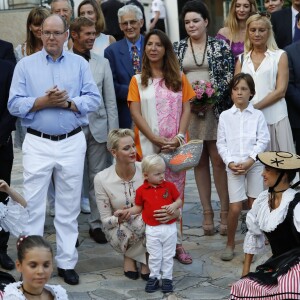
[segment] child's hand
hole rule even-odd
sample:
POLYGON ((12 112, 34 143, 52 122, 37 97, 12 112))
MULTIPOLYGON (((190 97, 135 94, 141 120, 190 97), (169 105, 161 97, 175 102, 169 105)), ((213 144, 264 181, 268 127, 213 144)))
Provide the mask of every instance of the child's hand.
POLYGON ((124 222, 129 220, 131 215, 130 211, 127 209, 120 209, 116 211, 115 210, 114 216, 118 217, 118 223, 120 224, 124 222))
POLYGON ((231 162, 228 164, 228 168, 232 171, 234 175, 240 175, 241 173, 240 174, 241 170, 240 165, 239 163, 231 162))
POLYGON ((171 215, 174 213, 177 208, 176 208, 174 204, 169 204, 171 205, 166 205, 165 208, 167 213, 171 215))
POLYGON ((121 216, 124 212, 124 210, 120 209, 119 209, 114 212, 114 216, 117 217, 121 216))
POLYGON ((240 172, 243 172, 244 175, 251 167, 255 162, 252 158, 249 158, 244 161, 240 163, 239 162, 240 172))
POLYGON ((0 191, 3 192, 8 193, 8 192, 10 188, 8 184, 3 180, 0 180, 0 191))

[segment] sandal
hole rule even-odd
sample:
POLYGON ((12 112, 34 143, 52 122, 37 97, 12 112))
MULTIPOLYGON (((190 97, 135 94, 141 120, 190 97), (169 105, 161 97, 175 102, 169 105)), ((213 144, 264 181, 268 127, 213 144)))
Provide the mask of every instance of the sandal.
POLYGON ((220 217, 221 221, 220 222, 219 231, 220 235, 225 236, 227 236, 227 221, 228 211, 221 211, 220 213, 220 217), (226 224, 224 224, 222 223, 222 219, 223 219, 226 218, 226 224))
POLYGON ((214 214, 214 212, 209 210, 207 211, 203 211, 203 216, 210 216, 210 222, 212 223, 208 224, 204 224, 205 221, 203 221, 202 228, 203 226, 204 235, 206 236, 210 236, 214 235, 215 231, 213 220, 214 214))
POLYGON ((180 263, 185 264, 191 264, 193 260, 190 254, 186 252, 182 245, 177 245, 176 248, 176 252, 175 257, 180 263))

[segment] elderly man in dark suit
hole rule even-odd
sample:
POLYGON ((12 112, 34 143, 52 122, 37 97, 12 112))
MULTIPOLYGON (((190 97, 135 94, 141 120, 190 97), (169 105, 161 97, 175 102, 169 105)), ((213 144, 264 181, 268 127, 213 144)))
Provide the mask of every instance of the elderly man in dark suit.
POLYGON ((279 48, 283 49, 295 41, 295 34, 297 37, 299 33, 295 33, 298 30, 296 25, 297 19, 297 15, 299 19, 300 5, 300 0, 292 0, 292 6, 288 8, 274 12, 271 17, 271 22, 272 24, 276 42, 279 48))
MULTIPOLYGON (((7 108, 7 103, 9 95, 9 91, 13 74, 14 66, 15 65, 8 60, 0 59, 0 105, 0 178, 6 181, 10 185, 11 174, 13 162, 13 149, 11 132, 15 129, 15 124, 16 118, 10 115, 7 108)), ((9 232, 5 232, 4 230, 0 230, 0 264, 4 269, 11 270, 13 269, 15 265, 11 258, 7 254, 7 244, 10 236, 9 232)), ((0 202, 5 202, 8 195, 0 191, 0 202)), ((5 57, 12 59, 14 56, 13 52, 11 53, 7 52, 5 57)), ((2 49, 2 43, 0 44, 1 53, 4 49, 2 49)))
POLYGON ((300 51, 300 41, 299 41, 285 48, 286 53, 287 51, 289 66, 289 82, 285 98, 286 100, 288 110, 288 114, 293 133, 293 137, 296 144, 296 153, 300 156, 300 121, 299 123, 300 115, 300 61, 299 57, 300 51))
POLYGON ((124 39, 112 44, 104 50, 104 55, 109 61, 113 76, 117 102, 120 128, 132 128, 132 122, 127 103, 128 86, 133 75, 141 70, 142 55, 143 51, 144 37, 139 33, 143 25, 143 16, 141 11, 136 5, 127 5, 119 9, 118 13, 119 23, 121 29, 125 35, 124 39))

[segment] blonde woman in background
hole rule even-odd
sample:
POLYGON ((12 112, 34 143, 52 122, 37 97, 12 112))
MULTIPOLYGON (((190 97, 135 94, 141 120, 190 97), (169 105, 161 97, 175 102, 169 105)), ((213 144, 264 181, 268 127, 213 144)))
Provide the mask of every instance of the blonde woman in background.
POLYGON ((254 107, 262 111, 267 122, 271 138, 270 151, 287 151, 293 153, 295 152, 291 128, 288 117, 287 107, 285 99, 285 95, 288 83, 288 59, 285 51, 278 49, 277 45, 275 41, 271 23, 268 15, 264 13, 258 13, 248 18, 246 23, 245 54, 240 55, 235 68, 235 74, 242 72, 250 74, 254 80, 256 89, 256 93, 251 101, 254 107))
POLYGON ((244 43, 246 28, 246 22, 250 15, 257 11, 257 5, 255 0, 233 0, 231 3, 229 13, 225 22, 225 26, 220 29, 216 37, 219 39, 225 40, 230 46, 234 56, 236 57, 244 51, 244 43))

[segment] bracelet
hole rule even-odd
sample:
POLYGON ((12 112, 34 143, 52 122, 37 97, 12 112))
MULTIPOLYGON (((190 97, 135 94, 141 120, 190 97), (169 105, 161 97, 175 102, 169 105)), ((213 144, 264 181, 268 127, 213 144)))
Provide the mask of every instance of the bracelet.
POLYGON ((185 136, 184 134, 180 133, 177 134, 177 135, 179 138, 184 140, 185 136))

